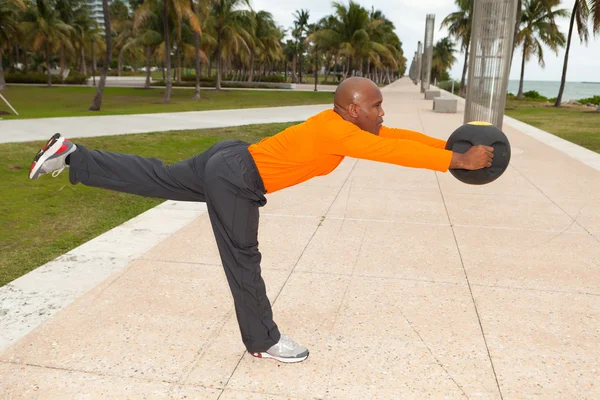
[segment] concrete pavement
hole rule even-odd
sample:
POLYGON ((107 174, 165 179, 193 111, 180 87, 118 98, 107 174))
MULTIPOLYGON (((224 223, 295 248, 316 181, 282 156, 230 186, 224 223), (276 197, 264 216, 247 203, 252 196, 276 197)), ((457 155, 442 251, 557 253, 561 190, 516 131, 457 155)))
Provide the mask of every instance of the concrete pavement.
POLYGON ((268 123, 298 121, 303 120, 330 107, 330 103, 323 105, 294 106, 270 108, 250 108, 246 109, 167 113, 78 117, 47 118, 0 121, 0 143, 17 142, 23 142, 48 139, 53 133, 60 132, 66 137, 73 138, 116 135, 162 131, 226 127, 260 123, 268 123))
MULTIPOLYGON (((64 259, 36 270, 0 290, 3 334, 37 313, 27 305, 48 294, 70 292, 72 301, 57 301, 51 316, 23 337, 13 337, 0 354, 0 396, 7 398, 132 398, 272 399, 471 398, 495 399, 600 398, 600 329, 600 172, 591 166, 597 159, 579 160, 506 123, 504 129, 514 149, 510 167, 498 181, 481 187, 463 185, 450 175, 347 158, 334 173, 268 196, 268 203, 262 211, 259 238, 263 259, 263 272, 279 329, 310 348, 311 355, 303 364, 287 365, 253 358, 243 351, 233 307, 203 204, 168 202, 74 251, 64 259), (13 293, 12 307, 6 306, 7 293, 13 293), (17 296, 19 291, 30 295, 25 300, 17 296), (7 315, 15 323, 4 324, 7 315)), ((430 104, 407 79, 384 88, 386 124, 425 132, 444 139, 462 123, 462 114, 433 114, 430 104)))

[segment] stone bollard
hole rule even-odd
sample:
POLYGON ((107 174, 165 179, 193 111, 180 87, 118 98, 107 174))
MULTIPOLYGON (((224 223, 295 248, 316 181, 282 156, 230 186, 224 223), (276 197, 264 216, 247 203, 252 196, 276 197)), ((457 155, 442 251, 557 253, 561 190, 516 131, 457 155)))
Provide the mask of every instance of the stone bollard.
POLYGON ((433 111, 439 113, 457 113, 457 99, 446 98, 438 97, 433 98, 433 111))
POLYGON ((436 97, 440 97, 441 94, 439 90, 426 90, 425 93, 425 99, 428 100, 432 100, 436 97))

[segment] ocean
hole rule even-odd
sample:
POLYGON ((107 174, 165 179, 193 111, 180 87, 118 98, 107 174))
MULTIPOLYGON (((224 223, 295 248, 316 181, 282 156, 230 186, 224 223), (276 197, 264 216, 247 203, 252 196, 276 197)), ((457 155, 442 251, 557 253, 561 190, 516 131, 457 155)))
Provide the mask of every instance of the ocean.
MULTIPOLYGON (((566 81, 563 96, 563 101, 576 100, 592 97, 596 95, 600 96, 600 82, 570 82, 566 81)), ((535 90, 543 96, 550 98, 557 97, 560 85, 560 81, 532 81, 524 80, 523 87, 524 92, 535 90)), ((518 93, 519 84, 519 80, 509 80, 507 92, 509 92, 515 95, 518 93)))

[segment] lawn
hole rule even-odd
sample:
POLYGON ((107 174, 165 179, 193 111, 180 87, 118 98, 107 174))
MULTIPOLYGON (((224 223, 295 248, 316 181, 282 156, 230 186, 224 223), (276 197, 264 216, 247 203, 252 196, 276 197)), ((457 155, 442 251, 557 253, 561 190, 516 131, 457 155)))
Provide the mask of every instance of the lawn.
MULTIPOLYGON (((46 175, 35 181, 28 180, 28 169, 33 157, 44 142, 0 144, 0 179, 2 183, 0 187, 0 225, 4 227, 0 232, 0 287, 5 284, 112 228, 153 207, 163 201, 86 187, 80 184, 73 186, 68 182, 68 169, 55 179, 46 175)), ((278 132, 291 124, 285 123, 201 130, 192 130, 82 139, 76 141, 91 149, 100 148, 105 150, 139 154, 143 156, 160 158, 167 164, 188 158, 199 153, 219 141, 227 139, 237 139, 253 142, 278 132)))
POLYGON ((600 153, 600 113, 596 113, 595 109, 587 108, 580 106, 565 106, 558 108, 553 107, 547 103, 528 101, 509 100, 506 105, 505 114, 509 116, 558 136, 581 146, 600 153))
POLYGON ((0 115, 5 119, 77 116, 131 114, 229 109, 320 104, 333 103, 333 93, 325 92, 228 90, 224 91, 205 90, 201 91, 202 101, 196 101, 192 99, 194 91, 187 89, 173 89, 170 104, 162 104, 164 88, 143 89, 139 88, 122 88, 106 87, 101 111, 96 112, 87 111, 93 99, 96 89, 92 87, 54 87, 32 86, 9 86, 1 93, 9 101, 20 115, 14 116, 7 105, 0 99, 0 111, 10 112, 12 115, 0 115))

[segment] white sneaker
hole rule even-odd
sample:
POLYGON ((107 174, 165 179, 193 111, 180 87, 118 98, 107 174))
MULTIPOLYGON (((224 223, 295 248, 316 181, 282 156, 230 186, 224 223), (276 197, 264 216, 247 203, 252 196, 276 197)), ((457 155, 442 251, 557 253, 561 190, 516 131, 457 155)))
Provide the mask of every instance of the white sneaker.
POLYGON ((308 349, 297 344, 290 338, 281 333, 281 337, 278 343, 274 345, 265 352, 257 353, 250 352, 251 355, 258 358, 268 358, 277 360, 286 363, 294 363, 303 361, 308 357, 309 353, 308 349))
POLYGON ((41 148, 34 158, 30 168, 29 179, 36 179, 41 175, 52 172, 52 176, 55 177, 59 175, 67 166, 65 162, 67 156, 74 152, 77 148, 76 145, 71 142, 66 138, 62 137, 60 133, 55 133, 48 141, 45 146, 41 148))

